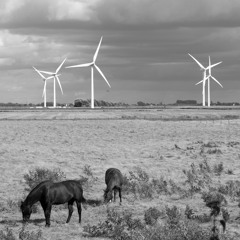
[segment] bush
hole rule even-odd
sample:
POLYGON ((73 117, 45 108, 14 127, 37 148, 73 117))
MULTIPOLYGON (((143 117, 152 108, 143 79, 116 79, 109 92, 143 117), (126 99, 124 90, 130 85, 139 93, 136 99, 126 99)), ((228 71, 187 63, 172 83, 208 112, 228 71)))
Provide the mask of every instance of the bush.
POLYGON ((223 172, 224 170, 223 164, 221 161, 221 163, 214 165, 213 170, 216 175, 220 176, 223 172))
POLYGON ((25 189, 28 190, 28 191, 32 189, 37 185, 43 181, 48 180, 50 180, 54 182, 62 181, 67 178, 66 177, 65 173, 63 172, 58 168, 51 170, 45 168, 41 168, 39 167, 29 171, 29 173, 24 175, 24 179, 26 183, 28 186, 29 187, 25 189))
POLYGON ((210 168, 208 165, 206 161, 203 161, 205 162, 199 164, 199 166, 196 166, 193 162, 191 165, 191 169, 189 170, 185 170, 184 168, 183 172, 187 178, 187 179, 185 182, 185 184, 189 186, 188 192, 192 195, 195 193, 199 192, 209 185, 212 181, 211 177, 210 176, 210 168))
POLYGON ((205 213, 201 214, 196 214, 193 209, 190 208, 189 205, 187 205, 184 213, 186 214, 184 215, 188 218, 186 219, 196 220, 201 223, 203 223, 210 222, 211 220, 211 219, 210 215, 205 213))
POLYGON ((134 194, 135 199, 136 198, 143 199, 150 199, 154 197, 154 195, 165 194, 169 194, 182 191, 182 189, 178 186, 171 179, 168 183, 163 177, 159 178, 150 178, 149 174, 140 168, 139 167, 134 171, 130 171, 129 173, 129 177, 125 175, 123 177, 123 190, 126 194, 130 194, 130 193, 134 194))
MULTIPOLYGON (((188 220, 181 215, 179 209, 175 206, 171 207, 173 208, 166 207, 166 223, 163 224, 145 225, 138 219, 133 219, 131 213, 127 213, 125 212, 119 213, 115 210, 108 210, 107 219, 103 222, 101 222, 97 225, 93 226, 87 225, 84 229, 89 235, 87 236, 94 237, 104 237, 113 239, 118 240, 122 239, 127 240, 160 240, 158 239, 165 240, 209 240, 211 233, 210 229, 204 229, 197 224, 196 222, 188 220)), ((148 212, 151 217, 154 211, 153 207, 150 211, 149 209, 144 213, 148 212)))
POLYGON ((15 236, 11 228, 6 227, 5 230, 1 230, 0 233, 0 239, 3 240, 19 240, 17 239, 24 240, 44 240, 43 235, 41 230, 39 230, 36 232, 32 231, 32 232, 27 231, 23 226, 18 235, 18 237, 15 236))
POLYGON ((84 165, 83 172, 84 176, 81 176, 81 178, 79 180, 82 186, 87 187, 85 188, 89 188, 93 186, 98 180, 98 178, 96 177, 94 177, 94 175, 90 165, 84 165))
POLYGON ((4 229, 6 230, 1 230, 0 233, 0 239, 3 240, 17 240, 17 239, 14 235, 12 230, 7 227, 7 228, 4 229))
POLYGON ((218 202, 222 205, 226 205, 227 203, 227 201, 225 197, 220 192, 214 191, 210 191, 208 192, 204 192, 202 193, 202 197, 203 201, 207 204, 206 205, 212 202, 218 202))
POLYGON ((98 225, 90 226, 91 225, 84 226, 84 231, 90 234, 91 237, 105 237, 112 238, 117 240, 124 239, 131 239, 131 231, 134 230, 143 228, 144 226, 139 219, 133 219, 132 217, 132 213, 125 213, 119 214, 116 210, 112 209, 108 209, 107 212, 107 218, 104 222, 100 222, 98 225))
POLYGON ((19 233, 19 239, 24 240, 40 240, 44 239, 43 236, 42 232, 43 231, 39 230, 36 232, 33 231, 31 232, 28 231, 23 227, 19 233))
POLYGON ((157 221, 157 219, 161 216, 161 212, 156 208, 153 208, 151 207, 145 211, 144 216, 145 223, 148 225, 154 225, 157 221))
POLYGON ((137 169, 136 167, 136 171, 130 171, 129 173, 130 177, 124 176, 123 181, 124 182, 123 187, 123 191, 127 193, 127 194, 132 193, 134 194, 134 197, 142 199, 151 198, 153 198, 154 190, 151 183, 150 178, 147 172, 138 167, 137 169))
POLYGON ((229 180, 231 181, 227 181, 225 185, 220 185, 218 189, 219 192, 225 195, 229 195, 234 201, 237 197, 237 200, 240 196, 240 181, 236 180, 237 181, 229 180))

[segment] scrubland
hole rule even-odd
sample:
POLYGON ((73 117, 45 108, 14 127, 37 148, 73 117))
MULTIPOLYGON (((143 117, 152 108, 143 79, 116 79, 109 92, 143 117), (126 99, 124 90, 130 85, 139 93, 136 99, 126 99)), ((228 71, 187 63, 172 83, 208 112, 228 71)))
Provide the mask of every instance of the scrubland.
POLYGON ((240 114, 238 109, 214 110, 188 109, 134 110, 118 111, 105 109, 93 111, 28 111, 0 112, 0 119, 0 174, 0 230, 5 239, 39 239, 105 239, 109 237, 117 239, 170 239, 157 236, 158 232, 166 231, 166 223, 168 228, 174 224, 178 226, 178 232, 183 232, 183 227, 194 231, 201 227, 206 233, 211 231, 212 221, 209 217, 210 211, 204 199, 213 192, 221 194, 224 198, 224 207, 228 212, 228 216, 226 232, 219 235, 221 239, 239 239, 240 195, 240 114), (55 206, 51 213, 51 228, 45 228, 45 222, 42 207, 37 207, 37 212, 32 214, 31 220, 23 229, 21 213, 19 209, 19 202, 25 198, 28 192, 24 176, 37 168, 58 169, 65 174, 66 179, 81 179, 85 177, 89 181, 83 185, 85 198, 96 202, 103 200, 103 192, 105 188, 104 177, 105 171, 110 167, 120 168, 125 177, 125 184, 123 192, 123 204, 119 205, 119 198, 116 203, 85 206, 82 212, 82 225, 78 225, 78 217, 75 205, 72 218, 69 224, 65 224, 68 212, 67 208, 63 206, 55 206), (14 236, 6 238, 7 234, 14 236))

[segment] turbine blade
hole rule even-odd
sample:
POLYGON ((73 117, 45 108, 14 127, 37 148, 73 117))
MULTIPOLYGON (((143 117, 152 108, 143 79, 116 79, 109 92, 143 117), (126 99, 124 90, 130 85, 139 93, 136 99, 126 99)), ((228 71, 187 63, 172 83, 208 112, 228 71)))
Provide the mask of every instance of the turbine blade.
POLYGON ((215 78, 212 76, 210 77, 216 82, 223 88, 222 84, 215 78))
POLYGON ((101 37, 100 41, 97 48, 93 58, 93 62, 95 62, 99 51, 102 40, 103 37, 101 37))
POLYGON ((194 85, 197 85, 203 82, 205 80, 202 80, 200 81, 194 85))
POLYGON ((44 75, 37 69, 34 67, 33 67, 36 72, 44 79, 46 79, 44 75))
POLYGON ((53 75, 55 73, 51 72, 43 71, 39 70, 39 72, 44 73, 49 75, 53 75))
POLYGON ((195 58, 190 54, 188 53, 191 58, 203 69, 205 69, 205 67, 195 58))
MULTIPOLYGON (((209 55, 209 66, 211 66, 211 62, 210 57, 209 55)), ((209 68, 209 73, 211 76, 211 68, 209 68)))
POLYGON ((197 85, 204 82, 208 79, 209 76, 203 79, 194 85, 197 85))
POLYGON ((220 64, 221 63, 222 63, 222 61, 217 63, 209 66, 208 65, 207 69, 212 68, 220 64))
POLYGON ((64 68, 71 68, 84 67, 88 67, 92 65, 94 63, 87 63, 83 64, 76 65, 70 66, 64 68))
POLYGON ((55 76, 57 80, 61 90, 62 94, 63 94, 62 86, 61 85, 60 81, 58 77, 58 75, 55 76))
POLYGON ((66 60, 68 58, 65 58, 61 64, 60 64, 55 73, 56 75, 66 60))
POLYGON ((109 83, 104 75, 100 69, 97 65, 94 65, 95 67, 104 79, 110 88, 111 88, 110 84, 109 83))
POLYGON ((53 76, 49 76, 51 77, 45 78, 45 80, 48 80, 55 77, 53 76))

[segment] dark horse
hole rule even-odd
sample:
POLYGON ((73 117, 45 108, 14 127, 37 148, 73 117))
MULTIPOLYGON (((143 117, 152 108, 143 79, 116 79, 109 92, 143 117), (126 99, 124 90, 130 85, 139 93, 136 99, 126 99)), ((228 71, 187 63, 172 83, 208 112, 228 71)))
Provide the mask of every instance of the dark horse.
POLYGON ((69 180, 61 182, 55 183, 49 180, 40 183, 30 192, 24 202, 21 203, 21 209, 24 222, 28 221, 32 212, 32 205, 39 201, 40 201, 42 208, 43 208, 46 221, 46 226, 50 227, 50 217, 52 205, 64 204, 64 203, 68 202, 68 206, 69 212, 68 217, 66 222, 69 222, 73 212, 73 204, 75 201, 77 206, 79 217, 79 223, 81 223, 81 202, 86 202, 83 196, 83 192, 82 187, 79 181, 73 180, 69 180))
POLYGON ((123 176, 119 169, 113 168, 108 168, 105 174, 105 182, 107 186, 106 190, 104 192, 104 201, 107 202, 111 201, 113 197, 112 195, 112 191, 114 191, 114 203, 116 199, 116 194, 118 190, 119 192, 120 204, 122 201, 121 191, 123 182, 123 176))

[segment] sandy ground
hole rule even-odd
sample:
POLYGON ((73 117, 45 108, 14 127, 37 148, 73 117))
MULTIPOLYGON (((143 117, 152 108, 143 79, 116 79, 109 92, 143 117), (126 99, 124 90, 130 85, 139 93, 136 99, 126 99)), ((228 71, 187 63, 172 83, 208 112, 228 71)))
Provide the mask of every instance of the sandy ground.
MULTIPOLYGON (((207 159, 211 165, 222 162, 225 170, 230 169, 234 171, 233 175, 223 174, 218 180, 222 182, 229 180, 239 180, 240 174, 240 144, 230 145, 231 142, 240 143, 240 120, 215 120, 219 119, 228 119, 224 116, 239 116, 239 110, 208 111, 190 110, 167 111, 147 110, 149 111, 125 112, 98 111, 72 112, 0 112, 0 206, 5 206, 10 200, 17 201, 26 195, 23 177, 28 171, 37 167, 43 167, 51 169, 58 168, 65 172, 68 179, 76 179, 83 175, 83 165, 90 165, 94 175, 100 179, 93 188, 83 190, 86 198, 97 199, 102 199, 104 185, 104 173, 108 167, 117 167, 125 174, 138 166, 148 172, 150 176, 159 177, 163 176, 167 179, 172 179, 179 182, 184 180, 183 169, 189 169, 192 162, 197 163, 203 160, 199 153, 202 145, 209 142, 215 142, 222 154, 208 154, 207 159), (178 116, 189 116, 194 121, 181 121, 178 116), (166 118, 170 121, 164 121, 160 118, 166 118)), ((53 209, 51 219, 52 228, 46 229, 44 219, 43 212, 31 215, 32 222, 26 227, 31 231, 41 229, 46 239, 79 239, 82 233, 82 227, 87 224, 97 224, 106 214, 106 206, 83 208, 82 226, 77 223, 78 218, 76 209, 69 224, 65 224, 67 216, 67 209, 53 209)), ((185 199, 176 199, 172 197, 161 196, 152 200, 133 200, 125 197, 123 205, 119 207, 118 203, 113 203, 112 207, 120 208, 135 212, 137 217, 142 217, 145 210, 151 206, 162 208, 166 205, 173 204, 183 208, 187 203, 199 209, 203 207, 204 203, 196 197, 185 199)), ((0 230, 9 225, 16 232, 22 227, 20 211, 1 211, 0 220, 0 230)), ((238 202, 230 200, 228 205, 231 219, 227 232, 240 234, 238 227, 239 222, 232 220, 239 215, 240 210, 237 206, 238 202)))

